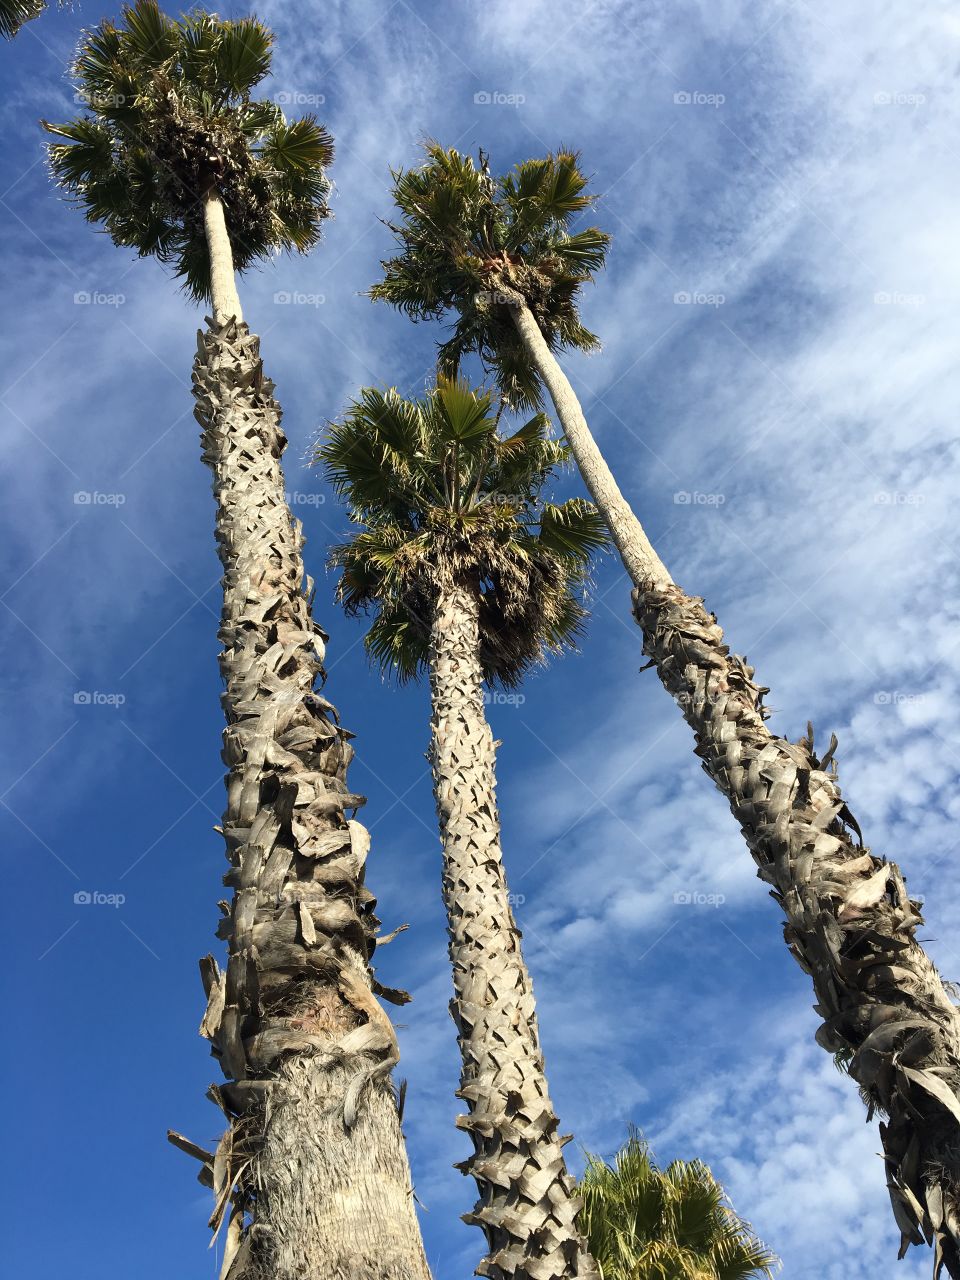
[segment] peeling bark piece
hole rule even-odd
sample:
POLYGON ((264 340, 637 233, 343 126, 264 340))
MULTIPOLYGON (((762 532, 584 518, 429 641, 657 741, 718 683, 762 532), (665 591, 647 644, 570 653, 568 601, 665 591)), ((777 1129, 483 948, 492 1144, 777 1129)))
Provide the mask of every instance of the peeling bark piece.
POLYGON ((167 1135, 168 1140, 180 1150, 203 1163, 208 1164, 212 1170, 214 1159, 214 1154, 205 1150, 182 1135, 172 1130, 168 1130, 167 1135))
POLYGON ((225 999, 225 983, 217 979, 209 991, 208 1002, 199 1030, 202 1037, 211 1040, 215 1039, 220 1023, 223 1011, 225 999))

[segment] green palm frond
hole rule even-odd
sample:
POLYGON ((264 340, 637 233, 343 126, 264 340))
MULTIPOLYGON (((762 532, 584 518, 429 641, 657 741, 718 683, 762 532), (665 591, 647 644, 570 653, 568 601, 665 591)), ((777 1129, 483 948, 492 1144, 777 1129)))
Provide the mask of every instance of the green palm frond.
POLYGON ((47 8, 45 0, 0 0, 0 35, 11 40, 19 31, 23 25, 39 16, 47 8))
POLYGON ((215 89, 227 98, 245 97, 269 74, 272 54, 273 35, 264 25, 255 19, 249 18, 232 21, 216 42, 213 69, 215 89))
POLYGON ((317 242, 328 208, 329 181, 325 172, 333 160, 333 142, 328 132, 310 115, 288 122, 277 104, 249 97, 270 70, 273 36, 256 18, 225 20, 199 10, 173 21, 154 0, 139 0, 123 9, 118 25, 106 20, 84 35, 71 68, 85 113, 67 124, 42 123, 54 140, 47 147, 53 175, 63 190, 80 205, 89 221, 101 223, 116 243, 171 265, 189 293, 199 301, 209 298, 209 272, 202 212, 204 194, 214 190, 221 197, 238 272, 279 250, 307 251, 317 242))
POLYGON ((609 537, 604 521, 593 504, 581 499, 572 499, 561 505, 543 504, 540 521, 540 542, 559 556, 574 558, 588 558, 596 550, 606 546, 609 537))
POLYGON ((371 659, 406 681, 425 670, 432 615, 440 588, 455 581, 470 584, 478 595, 482 665, 488 681, 514 686, 530 666, 571 645, 581 630, 591 554, 607 542, 592 506, 578 499, 558 506, 544 502, 540 494, 553 468, 566 460, 567 450, 549 437, 549 422, 541 413, 508 437, 499 434, 493 394, 471 389, 464 381, 440 377, 435 388, 420 400, 405 400, 394 390, 364 389, 339 422, 331 423, 316 456, 359 529, 351 540, 333 549, 331 561, 341 569, 339 597, 348 614, 373 613, 366 643, 371 659))
POLYGON ((665 1170, 657 1166, 645 1141, 633 1130, 611 1165, 590 1154, 579 1189, 583 1202, 580 1223, 605 1280, 754 1280, 772 1276, 780 1261, 759 1241, 749 1224, 739 1218, 729 1206, 723 1189, 702 1161, 674 1161, 665 1170))
POLYGON ((594 204, 577 153, 563 149, 542 158, 521 163, 505 176, 495 179, 487 172, 485 156, 479 169, 471 158, 433 142, 426 145, 426 163, 416 169, 393 172, 393 195, 401 220, 393 229, 399 252, 382 262, 383 278, 371 288, 370 295, 397 307, 414 320, 452 318, 452 334, 440 345, 439 367, 455 377, 465 356, 476 353, 496 379, 498 388, 511 408, 540 408, 543 393, 523 349, 509 311, 510 300, 521 297, 531 309, 551 350, 571 347, 586 350, 597 348, 599 339, 581 324, 577 308, 580 290, 603 266, 610 237, 595 227, 572 232, 572 220, 594 204))
POLYGON ((123 11, 124 29, 118 32, 117 52, 123 51, 127 54, 131 66, 142 72, 161 68, 176 52, 175 24, 164 14, 156 0, 142 0, 133 6, 125 6, 123 11))

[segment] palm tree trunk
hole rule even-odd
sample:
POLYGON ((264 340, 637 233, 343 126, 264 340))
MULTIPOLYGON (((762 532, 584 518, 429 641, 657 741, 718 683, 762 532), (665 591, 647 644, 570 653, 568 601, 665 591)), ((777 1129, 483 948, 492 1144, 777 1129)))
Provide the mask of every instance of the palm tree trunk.
POLYGON ((836 740, 820 759, 815 753, 812 728, 795 744, 775 735, 765 725, 764 693, 744 659, 730 652, 714 615, 674 584, 621 493, 589 431, 577 399, 527 307, 510 307, 529 357, 546 385, 584 481, 608 523, 634 585, 634 613, 643 633, 643 650, 695 733, 697 755, 730 804, 763 879, 786 915, 785 940, 798 963, 812 977, 822 1023, 816 1040, 846 1064, 869 1106, 888 1117, 880 1127, 892 1206, 901 1235, 901 1257, 910 1243, 932 1242, 949 1275, 960 1278, 960 1019, 937 971, 915 936, 922 919, 897 866, 871 853, 841 795, 832 761, 836 740))
MULTIPOLYGON (((238 308, 215 270, 215 312, 229 317, 201 334, 193 378, 204 460, 211 468, 217 505, 216 538, 224 571, 221 628, 227 805, 223 826, 230 868, 223 881, 234 892, 217 934, 229 943, 225 974, 210 955, 200 963, 209 1002, 201 1027, 230 1082, 209 1090, 230 1124, 213 1155, 173 1135, 173 1140, 203 1161, 201 1179, 214 1187, 213 1228, 229 1218, 222 1278, 241 1280, 430 1280, 414 1208, 410 1175, 390 1073, 398 1058, 393 1026, 373 995, 374 989, 402 1003, 406 993, 385 991, 373 982, 368 961, 376 945, 375 899, 363 882, 369 838, 363 826, 345 816, 364 802, 347 790, 346 770, 354 751, 332 705, 313 688, 322 671, 323 640, 303 590, 302 535, 286 504, 280 458, 286 443, 272 384, 264 377, 257 339, 235 318, 238 308)), ((213 262, 218 229, 222 212, 209 220, 213 262)))
POLYGON ((477 1272, 498 1280, 559 1280, 597 1275, 575 1222, 580 1203, 564 1162, 557 1121, 547 1090, 531 981, 521 953, 520 934, 513 919, 502 860, 495 794, 494 745, 483 707, 477 594, 463 585, 442 590, 432 625, 430 656, 432 707, 431 762, 444 857, 443 884, 455 994, 450 1008, 458 1029, 463 1066, 458 1096, 466 1100, 471 1115, 458 1118, 458 1126, 470 1132, 476 1154, 457 1167, 476 1178, 481 1198, 464 1220, 485 1230, 489 1253, 477 1272))
POLYGON ((233 318, 238 324, 244 320, 234 272, 232 249, 226 224, 223 204, 215 190, 211 189, 204 195, 203 206, 204 227, 210 261, 211 295, 214 323, 221 326, 233 318))

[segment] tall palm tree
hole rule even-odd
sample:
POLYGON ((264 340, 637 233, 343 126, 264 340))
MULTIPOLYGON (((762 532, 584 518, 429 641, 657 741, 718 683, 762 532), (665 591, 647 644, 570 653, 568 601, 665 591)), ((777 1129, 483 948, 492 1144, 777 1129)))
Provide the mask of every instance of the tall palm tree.
POLYGON ((153 0, 139 0, 117 25, 105 21, 84 36, 73 68, 88 111, 68 124, 52 125, 51 165, 59 182, 118 243, 171 264, 194 297, 212 302, 213 320, 200 335, 193 381, 204 459, 213 472, 218 550, 224 570, 220 668, 225 684, 227 804, 223 827, 230 867, 223 881, 233 892, 217 934, 229 944, 226 972, 208 955, 200 964, 209 1002, 201 1026, 229 1082, 210 1090, 229 1127, 213 1154, 174 1134, 171 1140, 204 1162, 200 1177, 214 1189, 213 1229, 228 1221, 223 1278, 427 1280, 391 1074, 398 1057, 394 1030, 373 993, 406 999, 377 986, 368 963, 376 945, 375 899, 363 882, 370 837, 349 815, 364 801, 345 785, 352 749, 334 708, 314 687, 323 674, 323 633, 313 620, 303 584, 302 534, 284 499, 280 410, 260 360, 258 340, 243 322, 234 274, 279 248, 310 249, 325 217, 332 139, 312 117, 287 122, 277 107, 250 95, 270 70, 272 35, 256 20, 223 21, 199 11, 173 22, 153 0))
POLYGON ((664 1169, 657 1165, 645 1141, 634 1132, 610 1164, 591 1155, 578 1189, 583 1199, 581 1223, 604 1280, 755 1280, 772 1276, 779 1260, 759 1240, 748 1223, 738 1217, 729 1205, 723 1189, 703 1162, 675 1160, 664 1169))
POLYGON ((504 177, 492 179, 486 164, 430 143, 425 166, 394 174, 394 195, 403 220, 394 230, 401 251, 384 263, 384 278, 370 291, 416 319, 454 316, 453 334, 441 347, 441 366, 454 369, 465 354, 477 353, 494 374, 509 404, 537 406, 546 387, 587 489, 608 526, 634 586, 633 611, 643 633, 643 650, 695 733, 697 755, 729 803, 764 880, 786 915, 785 940, 800 965, 812 977, 822 1020, 817 1041, 842 1061, 860 1086, 869 1110, 888 1117, 881 1127, 888 1186, 904 1254, 910 1244, 934 1243, 937 1269, 960 1278, 960 1018, 939 974, 915 936, 922 919, 897 866, 870 852, 837 786, 834 739, 822 756, 815 749, 812 726, 796 744, 772 733, 765 724, 764 693, 747 661, 729 650, 715 616, 675 584, 620 489, 590 432, 575 393, 553 352, 594 346, 597 339, 580 324, 576 303, 580 289, 603 264, 608 237, 594 227, 570 233, 571 220, 594 202, 575 153, 565 151, 519 165, 504 177))
POLYGON ((0 35, 8 39, 12 39, 26 23, 38 17, 47 7, 45 0, 0 0, 0 35))
POLYGON ((339 593, 347 612, 376 611, 365 643, 374 660, 408 680, 428 671, 432 703, 430 755, 443 852, 442 882, 455 991, 452 1007, 462 1058, 461 1088, 471 1114, 457 1122, 471 1134, 475 1154, 458 1168, 476 1178, 481 1198, 466 1220, 485 1230, 489 1252, 478 1273, 502 1280, 559 1280, 596 1275, 576 1225, 577 1207, 544 1071, 531 979, 524 961, 507 891, 495 794, 494 744, 484 709, 484 682, 513 687, 532 664, 573 641, 584 613, 580 600, 591 551, 606 539, 594 508, 578 499, 556 507, 540 498, 544 480, 567 451, 546 436, 548 425, 541 414, 507 438, 499 436, 490 393, 476 393, 462 382, 443 380, 419 402, 367 388, 329 432, 317 455, 360 529, 349 542, 334 549, 333 559, 343 570, 339 593))

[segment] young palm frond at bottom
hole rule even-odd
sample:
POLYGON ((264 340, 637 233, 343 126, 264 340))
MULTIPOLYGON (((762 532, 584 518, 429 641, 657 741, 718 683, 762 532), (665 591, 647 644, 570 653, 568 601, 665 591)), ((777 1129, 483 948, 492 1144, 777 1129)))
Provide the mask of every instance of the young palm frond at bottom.
POLYGON ((591 1154, 578 1190, 584 1201, 580 1222, 604 1280, 755 1280, 772 1276, 780 1261, 755 1235, 751 1226, 738 1216, 729 1205, 724 1190, 703 1162, 676 1160, 664 1169, 657 1165, 645 1141, 633 1131, 610 1165, 591 1154))
POLYGON ((541 499, 541 489, 551 470, 567 461, 568 449, 549 437, 549 419, 539 413, 510 436, 499 435, 492 393, 472 391, 463 381, 442 379, 423 400, 406 401, 395 391, 364 390, 341 421, 332 425, 316 455, 361 530, 348 542, 334 548, 330 559, 342 569, 339 597, 349 615, 372 609, 375 615, 365 643, 373 660, 407 680, 425 673, 433 609, 440 589, 453 582, 473 586, 479 594, 480 656, 485 679, 513 687, 533 664, 575 642, 584 617, 583 599, 591 554, 606 543, 606 533, 592 504, 576 498, 557 506, 541 499))

